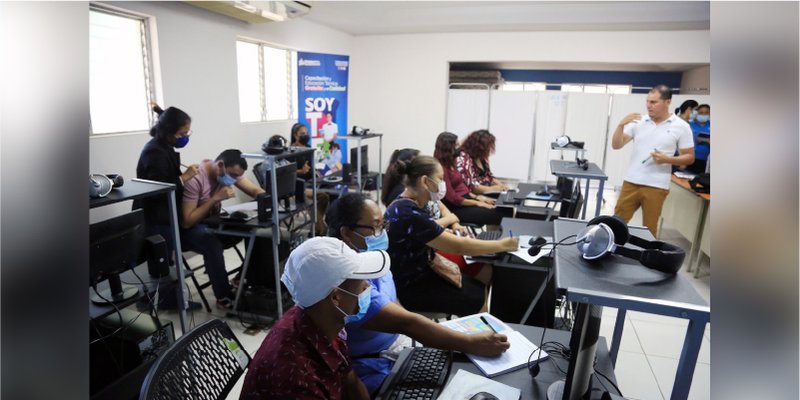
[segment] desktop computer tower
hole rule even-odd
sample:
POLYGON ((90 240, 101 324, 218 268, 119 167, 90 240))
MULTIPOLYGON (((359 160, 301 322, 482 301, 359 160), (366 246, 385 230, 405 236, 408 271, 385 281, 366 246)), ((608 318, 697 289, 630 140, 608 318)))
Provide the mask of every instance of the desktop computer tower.
POLYGON ((115 312, 105 317, 90 321, 90 394, 92 400, 111 399, 138 399, 138 392, 151 365, 176 339, 171 321, 160 319, 158 322, 146 312, 141 314, 133 310, 122 308, 119 314, 115 312))

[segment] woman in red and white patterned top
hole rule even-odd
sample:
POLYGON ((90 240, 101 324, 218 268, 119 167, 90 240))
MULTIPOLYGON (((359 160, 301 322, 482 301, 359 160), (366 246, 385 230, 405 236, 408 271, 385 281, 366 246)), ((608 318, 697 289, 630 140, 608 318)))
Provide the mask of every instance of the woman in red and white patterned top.
POLYGON ((491 154, 495 152, 495 136, 487 130, 478 130, 470 134, 464 141, 460 147, 460 152, 456 159, 456 169, 462 177, 465 183, 474 194, 482 194, 492 192, 500 192, 508 189, 508 187, 500 181, 495 178, 490 169, 488 158, 491 154))

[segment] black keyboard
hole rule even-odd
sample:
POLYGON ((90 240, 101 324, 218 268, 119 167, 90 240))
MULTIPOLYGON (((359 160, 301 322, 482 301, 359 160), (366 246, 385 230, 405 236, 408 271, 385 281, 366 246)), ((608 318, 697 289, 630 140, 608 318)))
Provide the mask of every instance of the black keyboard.
POLYGON ((386 379, 376 399, 386 400, 415 399, 437 399, 446 382, 452 365, 452 352, 433 348, 416 347, 403 350, 389 375, 386 379))
POLYGON ((480 240, 496 240, 500 239, 502 235, 502 231, 498 230, 494 230, 496 231, 483 231, 478 234, 476 238, 480 240))

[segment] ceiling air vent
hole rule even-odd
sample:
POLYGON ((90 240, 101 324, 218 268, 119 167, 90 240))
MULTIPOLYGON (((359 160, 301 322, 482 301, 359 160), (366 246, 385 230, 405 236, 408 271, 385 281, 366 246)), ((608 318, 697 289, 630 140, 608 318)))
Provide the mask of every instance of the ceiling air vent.
POLYGON ((251 23, 277 22, 300 17, 307 14, 311 8, 310 2, 290 1, 186 1, 186 3, 217 13, 228 16, 251 23))

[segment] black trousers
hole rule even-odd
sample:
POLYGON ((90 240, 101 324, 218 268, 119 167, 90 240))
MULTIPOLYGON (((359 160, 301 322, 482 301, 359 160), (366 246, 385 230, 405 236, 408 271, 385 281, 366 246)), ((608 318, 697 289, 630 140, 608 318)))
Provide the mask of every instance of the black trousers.
POLYGON ((437 312, 462 316, 470 315, 479 312, 484 303, 485 293, 485 286, 479 281, 473 278, 462 275, 462 288, 455 287, 432 271, 426 271, 418 280, 403 287, 397 286, 398 299, 404 308, 410 311, 421 312, 437 312))

